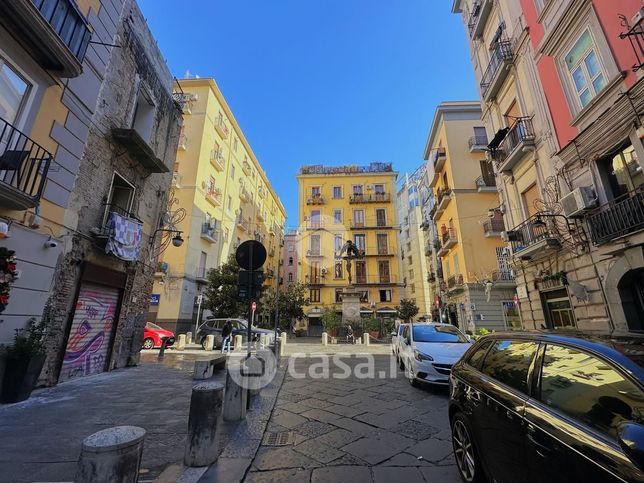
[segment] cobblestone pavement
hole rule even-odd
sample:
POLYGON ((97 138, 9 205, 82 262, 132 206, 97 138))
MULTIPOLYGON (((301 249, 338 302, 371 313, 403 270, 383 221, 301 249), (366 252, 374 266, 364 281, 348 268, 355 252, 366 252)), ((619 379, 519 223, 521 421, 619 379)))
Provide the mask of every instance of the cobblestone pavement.
MULTIPOLYGON (((181 354, 169 350, 161 364, 157 360, 157 351, 150 351, 142 356, 142 363, 138 366, 71 381, 52 388, 35 391, 29 400, 17 404, 0 406, 0 482, 56 482, 73 480, 82 440, 87 436, 99 430, 118 425, 133 425, 143 427, 147 432, 145 440, 140 482, 151 481, 169 466, 182 463, 186 434, 194 361, 200 354, 181 354)), ((237 424, 221 423, 222 448, 237 424)), ((223 380, 226 371, 220 370, 212 380, 223 380)))
POLYGON ((312 372, 322 374, 321 356, 317 355, 297 359, 293 366, 298 374, 307 374, 304 378, 294 377, 292 370, 286 375, 266 430, 245 479, 248 483, 289 482, 386 482, 394 480, 409 482, 448 483, 461 481, 454 465, 447 414, 447 390, 443 388, 413 388, 396 367, 391 355, 374 355, 376 377, 363 379, 356 376, 358 370, 365 374, 365 357, 355 354, 341 357, 341 361, 352 369, 351 377, 343 379, 333 377, 347 372, 346 368, 330 364, 330 377, 322 379, 311 377, 312 372), (286 445, 275 446, 277 436, 290 439, 286 445))

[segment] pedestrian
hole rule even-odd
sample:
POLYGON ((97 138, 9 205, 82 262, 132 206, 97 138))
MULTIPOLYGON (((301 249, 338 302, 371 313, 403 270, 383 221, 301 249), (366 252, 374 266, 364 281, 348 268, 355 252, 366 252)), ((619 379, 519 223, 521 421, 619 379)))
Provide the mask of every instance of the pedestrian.
POLYGON ((227 352, 230 353, 231 340, 232 334, 232 324, 230 320, 227 320, 222 329, 222 341, 221 354, 225 351, 227 345, 227 352))
POLYGON ((355 339, 353 330, 350 324, 348 325, 347 326, 347 342, 350 342, 351 344, 355 344, 355 339))

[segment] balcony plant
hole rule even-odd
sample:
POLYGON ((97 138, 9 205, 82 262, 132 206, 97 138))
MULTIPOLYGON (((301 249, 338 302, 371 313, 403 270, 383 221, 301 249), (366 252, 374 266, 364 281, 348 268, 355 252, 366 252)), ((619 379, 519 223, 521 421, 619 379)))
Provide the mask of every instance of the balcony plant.
POLYGON ((45 361, 45 349, 44 345, 46 333, 46 326, 44 322, 31 317, 24 329, 17 329, 13 344, 2 349, 2 356, 5 362, 5 366, 0 395, 0 403, 14 403, 28 399, 35 386, 45 361))
POLYGON ((4 247, 0 247, 0 314, 4 311, 9 301, 9 295, 11 288, 16 276, 16 271, 15 252, 4 247))

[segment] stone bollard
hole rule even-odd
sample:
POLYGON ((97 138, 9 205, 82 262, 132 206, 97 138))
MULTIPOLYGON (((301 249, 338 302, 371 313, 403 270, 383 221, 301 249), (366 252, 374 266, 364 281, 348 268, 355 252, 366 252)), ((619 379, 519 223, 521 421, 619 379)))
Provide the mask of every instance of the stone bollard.
POLYGON ((239 350, 243 347, 242 346, 243 339, 241 335, 235 335, 234 339, 233 350, 239 350))
POLYGON ((365 332, 363 335, 363 344, 366 345, 370 345, 370 337, 369 333, 365 332))
POLYGON ((214 346, 214 335, 207 335, 206 338, 204 346, 204 349, 207 351, 213 350, 214 346))
POLYGON ((262 349, 266 347, 266 334, 262 333, 260 336, 259 340, 260 348, 262 349))
POLYGON ((192 332, 187 332, 186 335, 186 345, 188 345, 192 344, 192 332))
POLYGON ((285 347, 287 343, 287 336, 286 332, 282 332, 280 335, 280 339, 281 341, 282 347, 285 347))
POLYGON ((223 387, 220 383, 206 382, 195 385, 192 389, 188 426, 188 432, 184 456, 184 464, 189 467, 197 467, 208 466, 217 460, 219 453, 219 441, 217 433, 218 420, 222 412, 223 402, 223 387))
POLYGON ((322 335, 322 345, 324 346, 328 345, 328 334, 325 332, 323 332, 322 335))
POLYGON ((248 392, 246 388, 239 386, 233 377, 231 377, 230 370, 227 370, 225 385, 224 403, 223 412, 223 419, 226 421, 238 421, 246 418, 248 392))
POLYGON ((175 346, 175 350, 180 351, 181 351, 185 350, 186 342, 186 335, 182 334, 180 334, 177 339, 176 345, 175 346))
POLYGON ((88 483, 92 482, 112 483, 137 482, 142 456, 144 439, 146 432, 143 428, 132 426, 118 426, 99 431, 89 436, 83 441, 74 481, 76 483, 88 483))

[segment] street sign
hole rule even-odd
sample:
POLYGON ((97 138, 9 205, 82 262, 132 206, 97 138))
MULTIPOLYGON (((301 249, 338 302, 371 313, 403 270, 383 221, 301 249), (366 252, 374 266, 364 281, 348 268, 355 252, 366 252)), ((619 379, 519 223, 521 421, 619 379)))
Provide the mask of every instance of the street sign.
POLYGON ((253 240, 247 240, 238 247, 235 254, 236 261, 240 267, 246 270, 258 270, 265 263, 267 256, 266 248, 259 241, 253 240), (252 261, 251 258, 251 251, 252 253, 252 261))
POLYGON ((160 294, 153 294, 155 293, 151 294, 150 305, 157 306, 160 304, 160 294))
POLYGON ((203 302, 204 297, 203 294, 199 294, 197 297, 197 304, 202 304, 203 302))
POLYGON ((256 310, 256 308, 257 306, 255 301, 254 300, 251 304, 251 309, 254 313, 256 310))

